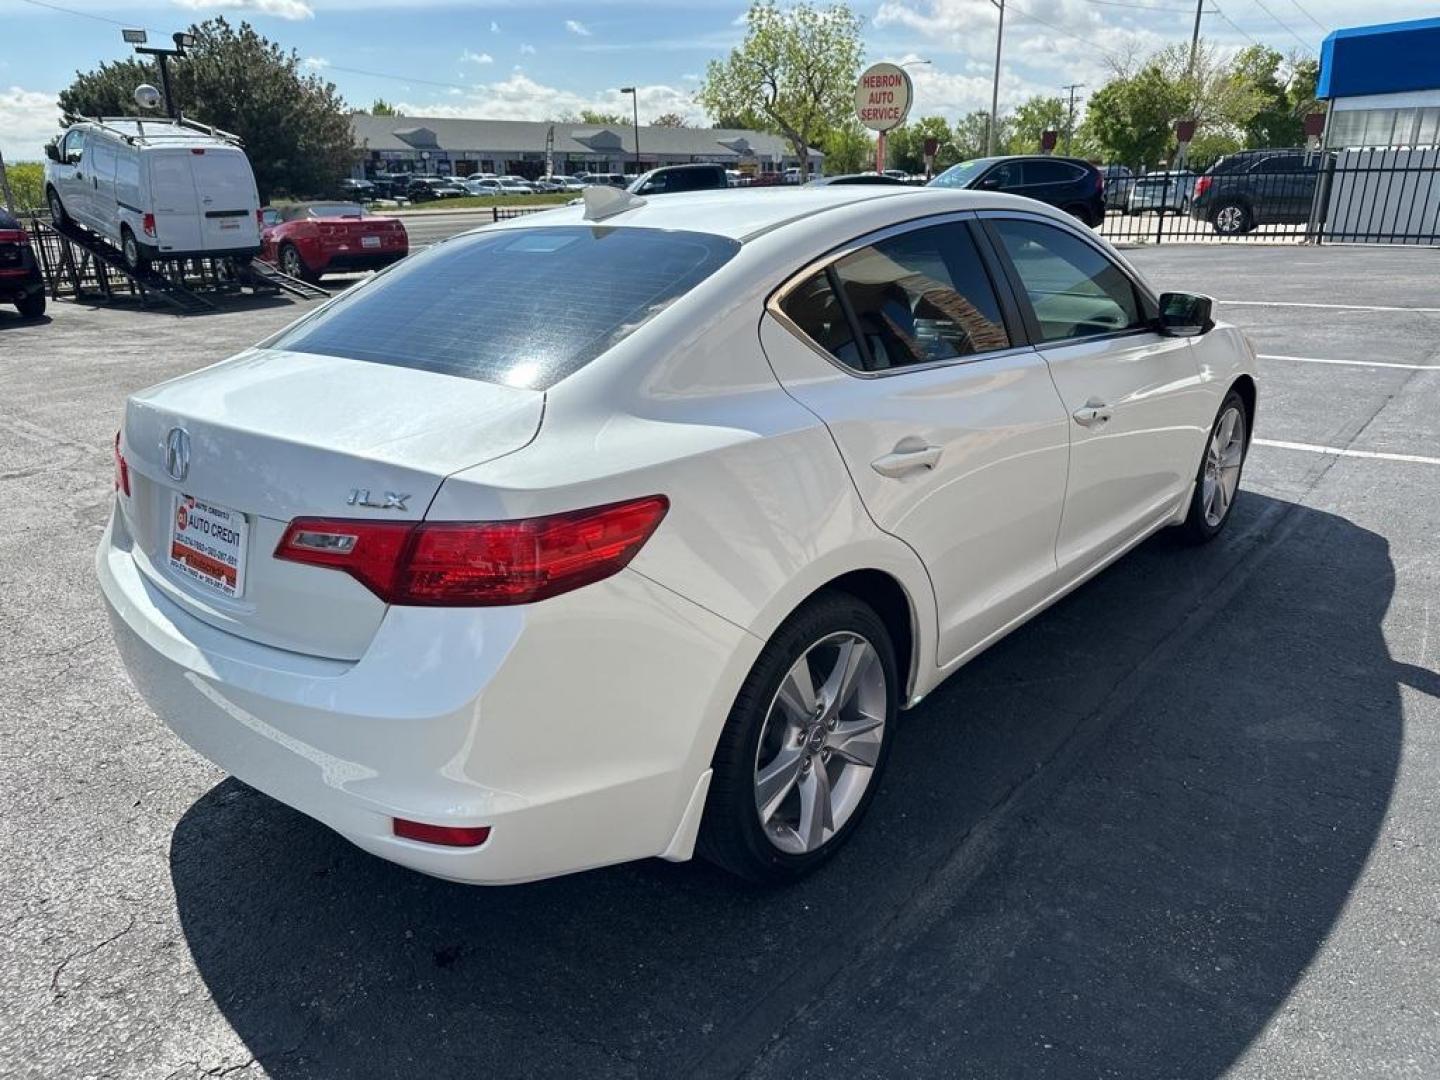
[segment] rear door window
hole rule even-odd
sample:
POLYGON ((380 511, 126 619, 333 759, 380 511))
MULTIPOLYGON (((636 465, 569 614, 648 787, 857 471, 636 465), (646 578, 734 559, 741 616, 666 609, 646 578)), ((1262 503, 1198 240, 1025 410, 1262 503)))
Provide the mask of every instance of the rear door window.
POLYGON ((829 270, 827 283, 812 279, 785 299, 785 311, 814 339, 845 365, 867 371, 881 371, 961 358, 1008 347, 1011 342, 1000 312, 999 301, 965 224, 950 223, 914 229, 876 242, 839 259, 829 270), (841 323, 833 288, 840 289, 854 324, 841 323))
POLYGON ((1079 176, 1079 171, 1076 167, 1060 161, 1048 161, 1032 160, 1024 163, 1026 184, 1060 184, 1072 182, 1079 176))
POLYGON ((484 381, 544 389, 584 366, 723 266, 739 249, 738 241, 709 234, 654 229, 575 226, 495 230, 447 240, 401 263, 267 342, 269 347, 389 364, 484 381))

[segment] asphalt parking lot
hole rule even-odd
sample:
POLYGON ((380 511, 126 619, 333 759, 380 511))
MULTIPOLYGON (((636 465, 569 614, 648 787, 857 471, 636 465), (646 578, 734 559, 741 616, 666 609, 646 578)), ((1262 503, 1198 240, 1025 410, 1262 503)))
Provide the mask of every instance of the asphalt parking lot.
POLYGON ((125 393, 224 357, 294 317, 304 305, 261 301, 200 318, 54 303, 48 324, 25 324, 0 308, 0 848, 0 1077, 324 1078, 439 1077, 1434 1077, 1440 1074, 1440 356, 1440 251, 1208 245, 1129 252, 1157 285, 1212 292, 1263 354, 1258 428, 1235 518, 1223 540, 1195 551, 1160 536, 965 668, 902 720, 884 786, 855 841, 816 876, 784 892, 748 890, 704 864, 639 863, 526 886, 487 890, 441 883, 382 862, 209 766, 155 720, 120 672, 90 565, 112 495, 110 448, 125 393))

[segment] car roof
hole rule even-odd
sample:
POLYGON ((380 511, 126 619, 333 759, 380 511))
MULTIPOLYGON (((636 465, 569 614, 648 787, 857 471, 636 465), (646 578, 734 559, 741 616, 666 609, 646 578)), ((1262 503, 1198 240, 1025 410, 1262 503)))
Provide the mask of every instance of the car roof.
POLYGON ((670 194, 594 222, 588 222, 583 205, 567 206, 514 218, 485 228, 498 229, 585 225, 650 228, 708 233, 744 242, 780 229, 820 217, 843 231, 850 216, 861 216, 881 200, 911 200, 893 205, 916 216, 988 208, 1028 209, 1047 213, 1051 208, 1022 197, 961 189, 864 184, 726 189, 670 194))

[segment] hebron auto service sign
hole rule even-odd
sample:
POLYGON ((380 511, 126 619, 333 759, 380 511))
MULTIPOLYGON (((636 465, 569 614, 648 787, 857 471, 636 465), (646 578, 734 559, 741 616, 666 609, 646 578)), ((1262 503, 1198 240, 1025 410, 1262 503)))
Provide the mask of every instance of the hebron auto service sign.
POLYGON ((856 114, 861 124, 877 132, 885 132, 903 123, 908 113, 913 96, 911 80, 902 67, 889 63, 878 63, 867 69, 860 77, 855 92, 856 114))

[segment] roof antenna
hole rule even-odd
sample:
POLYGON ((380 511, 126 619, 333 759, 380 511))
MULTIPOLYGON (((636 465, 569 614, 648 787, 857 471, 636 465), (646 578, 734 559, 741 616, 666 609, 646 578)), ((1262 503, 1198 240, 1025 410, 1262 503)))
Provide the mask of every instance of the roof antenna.
POLYGON ((599 221, 624 212, 647 205, 647 200, 622 189, 599 185, 585 187, 582 193, 584 208, 583 219, 589 221, 599 221))

